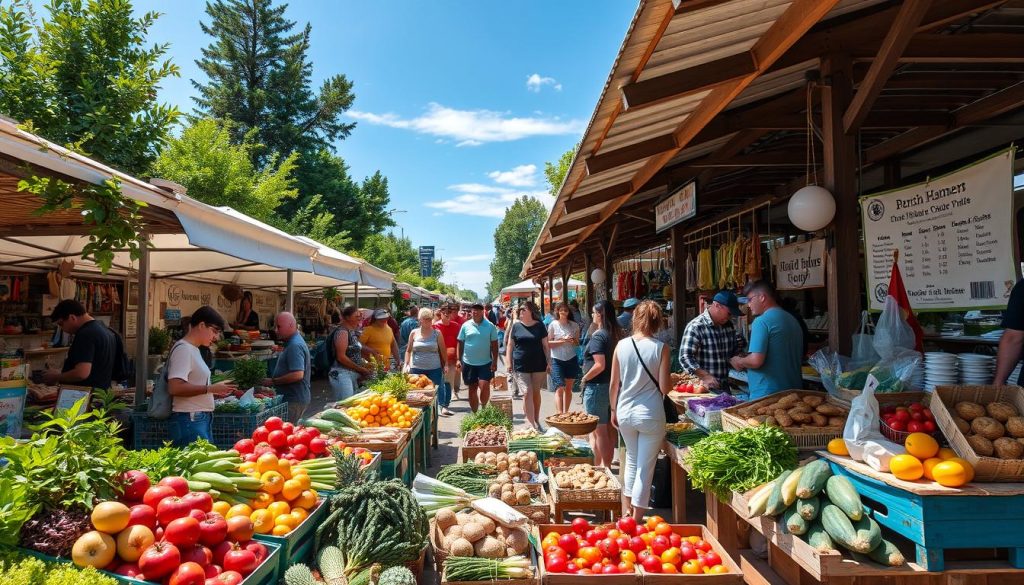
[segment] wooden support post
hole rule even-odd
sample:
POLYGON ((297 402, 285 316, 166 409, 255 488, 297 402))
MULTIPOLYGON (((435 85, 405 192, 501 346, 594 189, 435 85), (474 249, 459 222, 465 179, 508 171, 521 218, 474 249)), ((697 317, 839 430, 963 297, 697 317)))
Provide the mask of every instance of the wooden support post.
MULTIPOLYGON (((539 310, 542 318, 544 314, 544 302, 545 286, 543 278, 540 278, 538 284, 540 288, 539 305, 539 310)), ((531 301, 532 299, 532 293, 531 295, 531 301)))
POLYGON ((294 313, 294 277, 293 270, 288 269, 286 275, 287 279, 285 311, 290 313, 294 313))
POLYGON ((548 309, 553 311, 554 303, 554 276, 551 272, 548 277, 548 309))
MULTIPOLYGON (((567 305, 569 301, 569 290, 570 292, 569 281, 573 263, 573 259, 570 259, 569 263, 562 269, 562 284, 563 286, 561 294, 561 301, 567 305)), ((555 315, 556 319, 557 315, 555 315)))
POLYGON ((147 369, 148 357, 148 333, 150 326, 149 320, 150 316, 149 308, 150 288, 150 254, 148 234, 139 234, 140 247, 139 268, 137 277, 139 282, 138 298, 137 302, 135 363, 135 404, 140 406, 146 403, 147 380, 150 373, 147 369))
POLYGON ((671 230, 670 239, 671 255, 673 266, 671 288, 672 292, 674 329, 676 338, 674 342, 678 343, 686 323, 686 290, 685 275, 686 251, 683 243, 685 234, 681 225, 675 225, 671 230))
POLYGON ((859 252, 859 208, 856 189, 857 156, 855 137, 844 132, 843 117, 849 106, 852 95, 852 69, 849 59, 837 56, 822 58, 821 67, 824 84, 821 88, 824 152, 824 185, 836 199, 836 213, 831 229, 831 246, 829 257, 833 264, 832 277, 827 282, 828 309, 832 317, 829 326, 829 346, 843 355, 849 355, 852 347, 852 335, 856 330, 861 310, 860 297, 861 290, 860 271, 847 268, 861 266, 859 252))
POLYGON ((594 289, 591 275, 593 268, 591 253, 584 254, 584 263, 586 290, 586 300, 584 309, 586 312, 584 317, 589 319, 594 304, 594 289))

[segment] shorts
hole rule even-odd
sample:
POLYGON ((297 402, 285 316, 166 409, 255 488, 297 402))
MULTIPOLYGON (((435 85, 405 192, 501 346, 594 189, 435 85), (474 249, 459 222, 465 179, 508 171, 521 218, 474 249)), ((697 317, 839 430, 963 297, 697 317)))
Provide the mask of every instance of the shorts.
POLYGON ((472 365, 462 362, 462 380, 466 385, 474 384, 480 381, 490 381, 495 373, 491 371, 491 362, 483 365, 472 365))
POLYGON ((599 424, 610 424, 610 418, 609 383, 596 383, 590 382, 585 385, 583 393, 583 401, 585 413, 599 417, 599 424))
POLYGON ((554 390, 565 385, 565 379, 571 379, 575 380, 580 378, 580 369, 579 362, 575 358, 568 360, 551 359, 551 379, 552 383, 549 390, 554 390))

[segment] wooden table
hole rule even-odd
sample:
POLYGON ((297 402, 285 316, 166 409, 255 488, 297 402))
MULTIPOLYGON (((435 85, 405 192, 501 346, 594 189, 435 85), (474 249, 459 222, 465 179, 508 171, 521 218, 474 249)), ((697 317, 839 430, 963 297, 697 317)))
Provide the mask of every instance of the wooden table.
POLYGON ((688 476, 688 472, 684 464, 684 457, 689 448, 683 447, 678 447, 667 440, 663 444, 663 449, 670 459, 671 467, 672 501, 672 512, 674 524, 686 524, 686 484, 688 476))

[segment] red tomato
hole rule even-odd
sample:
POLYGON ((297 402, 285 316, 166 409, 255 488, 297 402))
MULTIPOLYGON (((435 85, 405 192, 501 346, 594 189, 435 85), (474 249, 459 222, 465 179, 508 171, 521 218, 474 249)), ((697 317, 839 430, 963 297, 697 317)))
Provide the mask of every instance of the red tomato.
POLYGON ((565 557, 556 556, 552 556, 547 558, 546 557, 545 568, 548 572, 555 573, 562 573, 567 571, 567 561, 565 557))
POLYGON ((585 539, 592 546, 597 544, 601 539, 598 535, 598 531, 591 529, 586 532, 585 539))
POLYGON ((575 563, 569 562, 566 565, 565 573, 570 574, 577 574, 580 569, 575 563))
POLYGON ((618 529, 623 533, 627 535, 632 535, 635 533, 637 526, 635 519, 631 517, 626 516, 620 518, 617 522, 618 529))
POLYGON ((241 439, 235 443, 234 448, 238 453, 243 455, 247 454, 252 453, 255 447, 255 442, 251 439, 241 439))
POLYGON ((923 408, 922 413, 927 420, 934 421, 934 417, 931 410, 928 408, 923 408))
POLYGON ((143 525, 155 531, 157 523, 157 518, 156 511, 151 506, 144 504, 137 504, 130 507, 130 514, 128 526, 139 525, 143 525))
POLYGON ((638 525, 638 526, 634 534, 638 536, 646 533, 649 532, 649 531, 646 526, 642 525, 638 525))
POLYGON ((660 522, 655 526, 654 530, 655 534, 660 535, 667 536, 673 532, 669 524, 665 522, 660 522))
POLYGON ((904 422, 910 422, 911 418, 909 411, 905 410, 897 410, 894 416, 898 420, 904 422))
POLYGON ((682 570, 683 574, 701 574, 703 571, 699 561, 695 560, 687 560, 683 565, 682 570))
POLYGON ((667 536, 659 535, 654 537, 651 543, 651 549, 654 555, 660 556, 663 553, 670 547, 671 543, 667 536))
POLYGON ((228 528, 228 524, 226 520, 218 514, 209 514, 206 519, 200 522, 200 535, 199 542, 204 545, 210 547, 216 546, 227 538, 228 528))
POLYGON ((259 426, 254 430, 253 434, 252 439, 255 444, 266 443, 268 438, 269 433, 269 429, 265 426, 259 426))
POLYGON ((663 563, 667 563, 678 564, 682 562, 681 553, 680 549, 675 547, 671 547, 666 550, 660 555, 661 560, 663 563))
POLYGON ((144 551, 138 562, 140 569, 147 578, 157 580, 172 573, 180 564, 180 552, 174 545, 163 541, 157 541, 144 551))
POLYGON ((550 546, 544 550, 546 556, 557 556, 568 557, 566 551, 559 546, 550 546))
POLYGON ((631 540, 629 536, 623 535, 615 539, 615 541, 620 551, 630 550, 631 546, 631 540))
POLYGON ((256 556, 252 551, 241 549, 236 545, 233 549, 227 552, 224 557, 223 567, 225 571, 235 571, 246 577, 254 571, 258 564, 256 556))
POLYGON ((620 573, 632 573, 634 570, 634 565, 631 563, 625 561, 621 561, 616 565, 620 573))
POLYGON ((905 422, 894 417, 888 424, 892 430, 897 431, 905 431, 907 426, 905 422))
POLYGON ((598 543, 598 548, 603 555, 609 558, 618 556, 620 551, 617 542, 610 538, 605 538, 598 543))
POLYGON ((204 585, 206 578, 205 572, 202 566, 194 562, 183 562, 171 575, 169 581, 169 585, 204 585))
POLYGON ((198 510, 205 513, 211 512, 213 508, 213 499, 208 492, 190 492, 181 498, 188 503, 192 510, 198 510))
POLYGON ((565 551, 568 555, 574 555, 579 549, 579 544, 574 534, 562 534, 558 540, 558 546, 565 551))
POLYGON ((695 545, 696 548, 702 551, 707 552, 713 551, 711 544, 703 540, 699 540, 695 545))
POLYGON ((281 430, 288 435, 293 434, 295 428, 293 424, 289 422, 284 422, 282 425, 281 430))
POLYGON ((160 524, 166 527, 175 519, 187 517, 192 509, 191 503, 183 498, 176 496, 170 496, 162 499, 156 507, 157 518, 160 524))
POLYGON ((618 574, 619 572, 617 565, 609 564, 603 566, 602 570, 602 574, 618 574))
POLYGON ((923 432, 923 423, 913 420, 906 424, 906 430, 911 433, 918 432, 923 432))
POLYGON ((935 423, 931 420, 926 420, 921 423, 924 432, 929 433, 934 433, 937 428, 935 423))
POLYGON ((274 430, 276 431, 271 431, 268 437, 268 441, 270 445, 276 448, 281 448, 287 446, 287 434, 280 430, 274 430))
POLYGON ((301 443, 298 443, 291 448, 291 453, 299 460, 304 460, 308 457, 309 453, 309 448, 305 445, 301 443))
POLYGON ((320 436, 320 430, 314 427, 306 427, 305 432, 312 438, 310 439, 315 438, 320 436))
POLYGON ((715 551, 709 551, 704 557, 705 565, 711 567, 722 564, 722 560, 720 556, 715 551))
POLYGON ((921 422, 926 419, 920 411, 912 411, 910 415, 911 416, 911 420, 921 422))
POLYGON ((591 529, 588 521, 584 518, 575 518, 572 523, 571 526, 573 532, 581 536, 585 536, 586 532, 591 529))
POLYGON ((602 540, 608 537, 608 528, 599 527, 594 529, 594 532, 598 539, 598 540, 602 540))
POLYGON ((630 539, 630 544, 629 548, 635 553, 639 553, 647 549, 647 543, 643 539, 638 536, 635 536, 630 539))
POLYGON ((187 480, 183 477, 177 476, 168 476, 160 480, 157 485, 164 486, 168 486, 172 488, 177 496, 183 496, 189 492, 187 480))
POLYGON ((320 455, 324 454, 327 450, 327 442, 323 438, 319 437, 315 437, 310 440, 309 445, 310 451, 315 455, 320 455))
POLYGON ((679 571, 677 565, 670 563, 662 563, 662 572, 668 574, 677 574, 679 571))
POLYGON ((164 539, 171 544, 175 545, 181 549, 193 546, 197 543, 201 533, 200 523, 195 518, 189 517, 175 519, 165 526, 164 539))
POLYGON ((264 426, 268 431, 280 430, 283 428, 284 422, 280 417, 273 416, 275 417, 270 417, 265 421, 264 426))
POLYGON ((225 571, 215 576, 206 580, 205 585, 240 585, 244 579, 241 574, 235 571, 225 571))
POLYGON ((920 412, 924 410, 924 406, 921 403, 917 402, 913 402, 908 406, 908 410, 912 412, 920 412))
POLYGON ((602 557, 601 551, 596 546, 588 546, 586 547, 582 547, 577 551, 577 556, 585 561, 587 565, 591 565, 600 561, 602 557))
POLYGON ((640 562, 644 570, 650 573, 660 573, 662 568, 662 564, 659 558, 655 556, 651 555, 645 558, 640 562))
POLYGON ((684 544, 680 549, 681 557, 684 561, 693 560, 697 558, 697 551, 693 547, 688 544, 684 544))

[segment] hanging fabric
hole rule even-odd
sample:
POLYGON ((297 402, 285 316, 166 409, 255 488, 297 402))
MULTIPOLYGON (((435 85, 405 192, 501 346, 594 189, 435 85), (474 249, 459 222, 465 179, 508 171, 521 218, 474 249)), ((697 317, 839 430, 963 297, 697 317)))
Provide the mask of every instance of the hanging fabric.
POLYGON ((691 251, 686 258, 685 269, 685 289, 689 292, 693 292, 697 290, 697 268, 693 252, 691 251))

